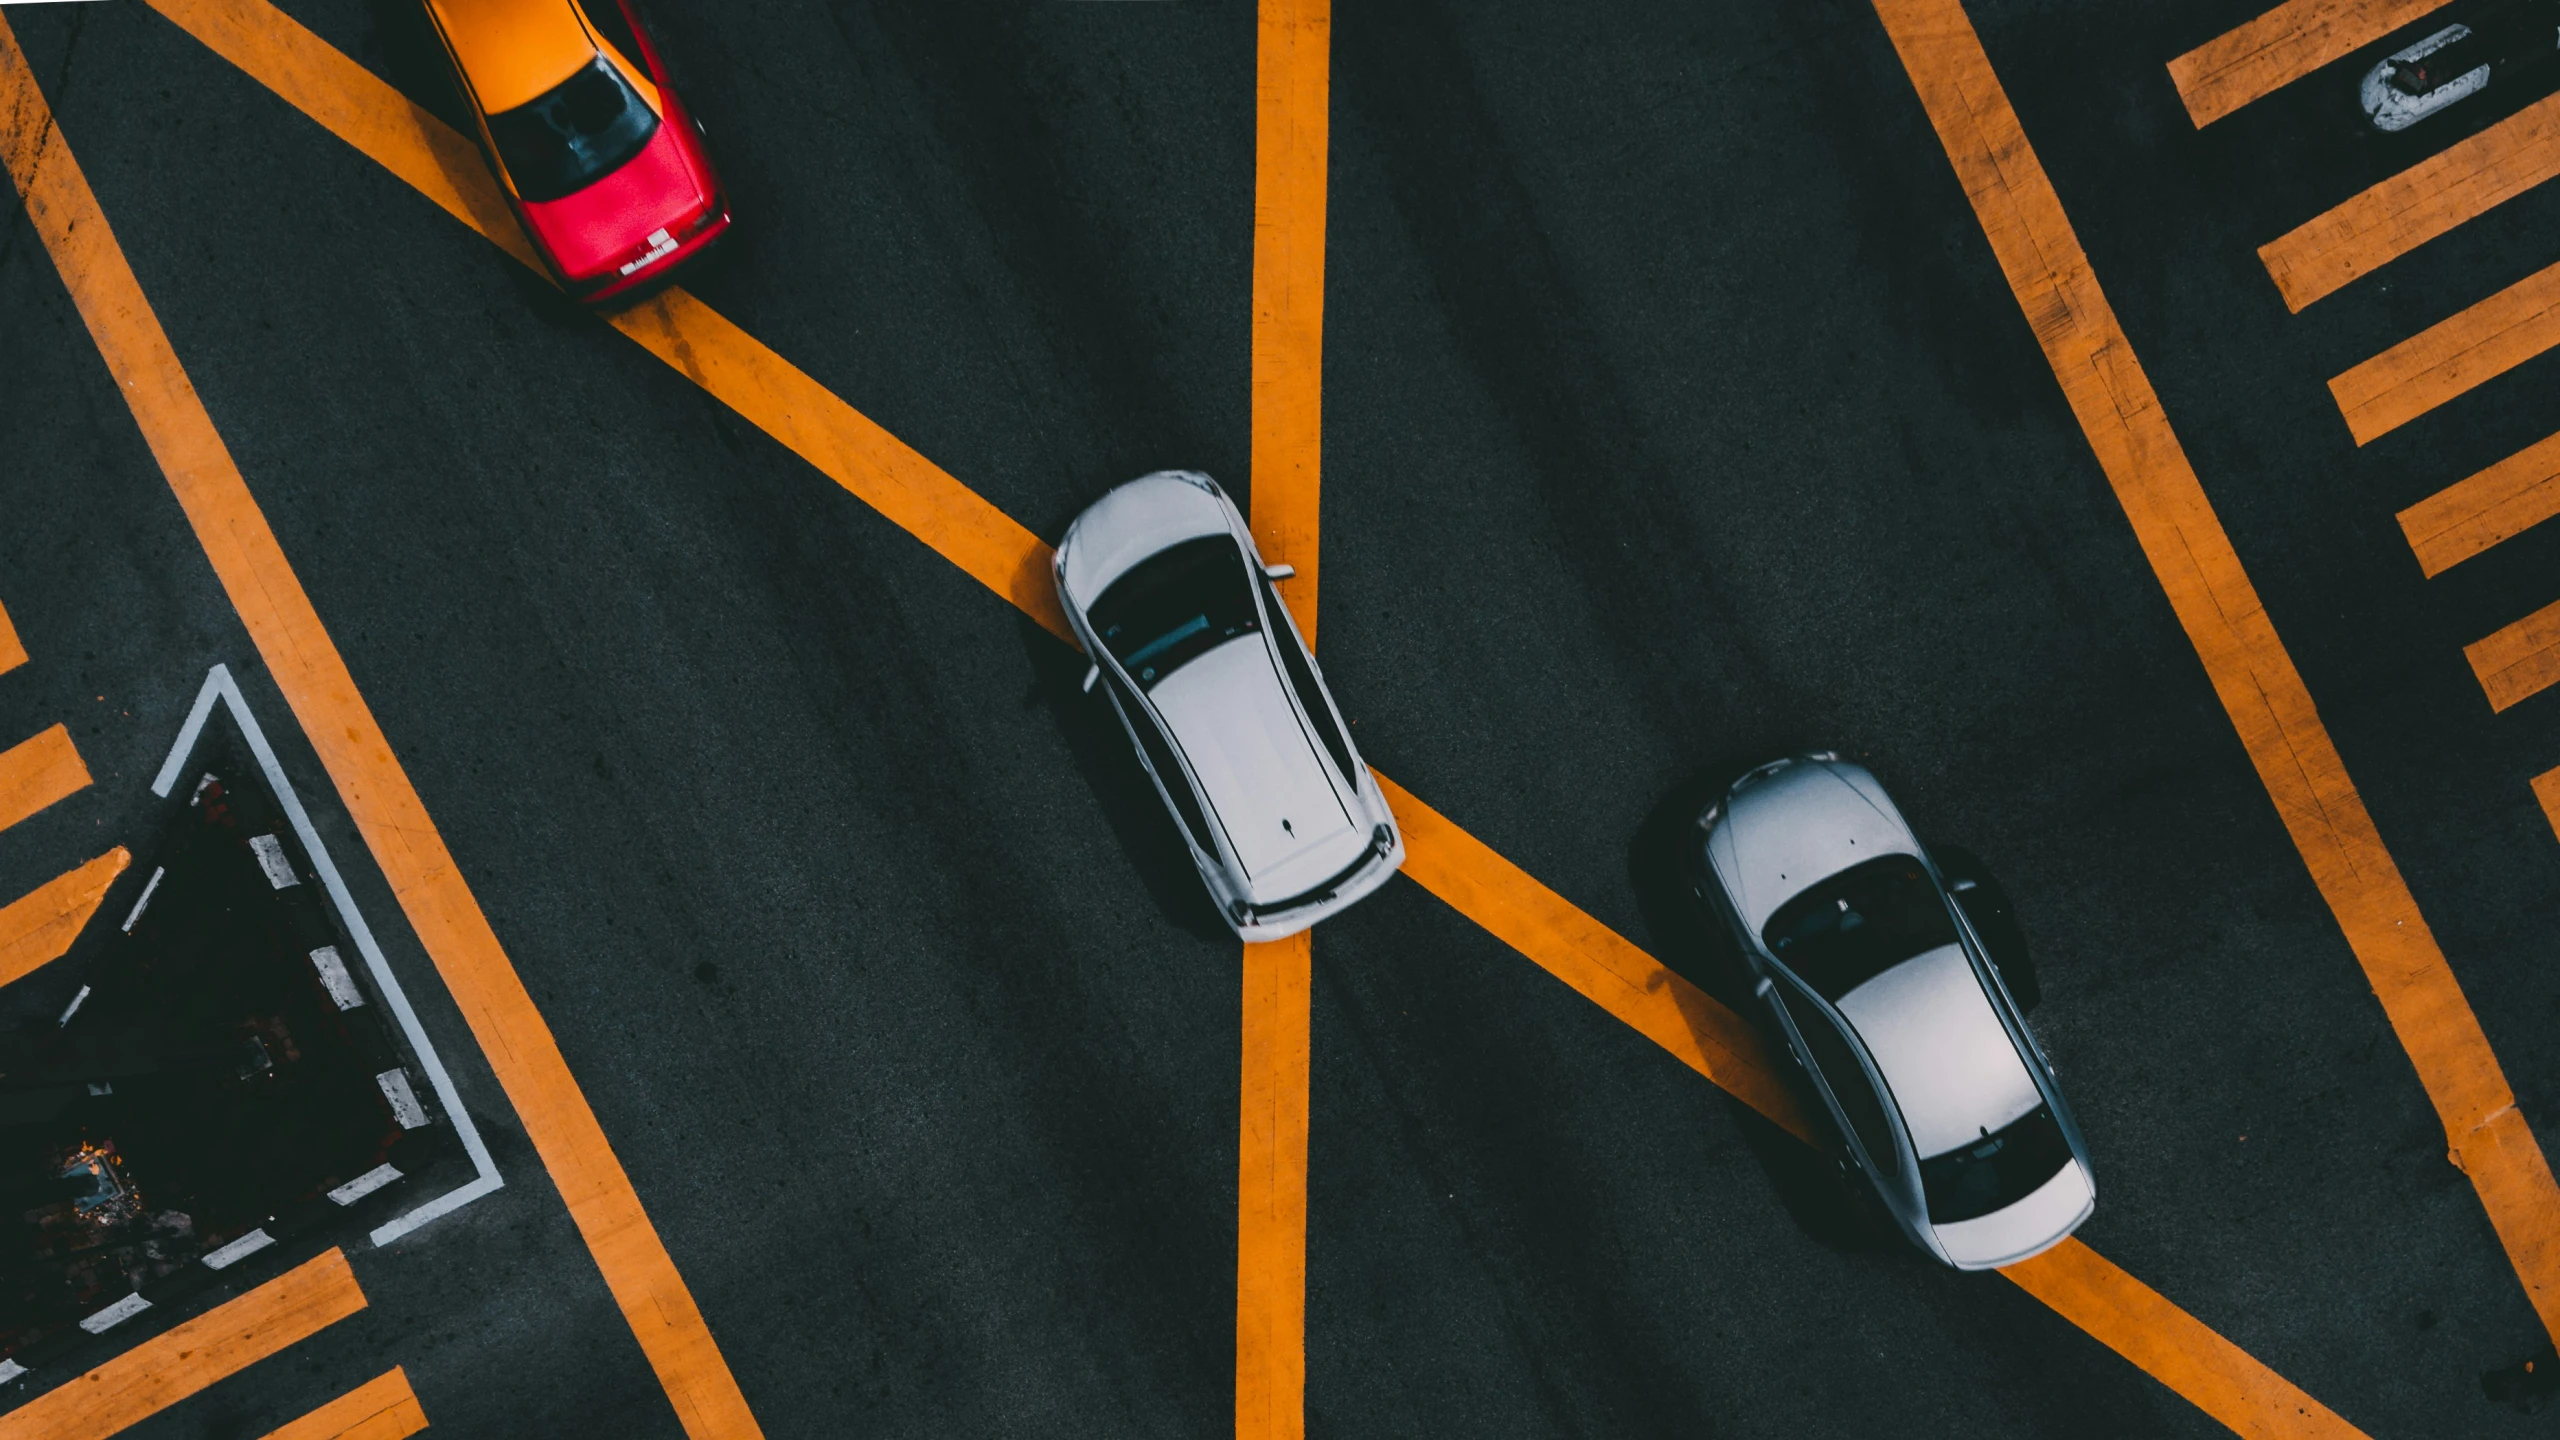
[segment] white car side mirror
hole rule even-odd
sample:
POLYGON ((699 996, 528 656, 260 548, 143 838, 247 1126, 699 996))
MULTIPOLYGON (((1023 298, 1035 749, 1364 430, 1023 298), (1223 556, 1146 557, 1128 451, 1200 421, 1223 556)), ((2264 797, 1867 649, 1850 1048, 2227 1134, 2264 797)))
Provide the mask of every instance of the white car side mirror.
POLYGON ((1102 671, 1098 663, 1094 663, 1090 665, 1082 680, 1080 688, 1084 693, 1090 693, 1101 677, 1102 671))
POLYGON ((1264 566, 1264 575, 1272 581, 1280 581, 1292 578, 1295 573, 1294 566, 1286 564, 1264 566))

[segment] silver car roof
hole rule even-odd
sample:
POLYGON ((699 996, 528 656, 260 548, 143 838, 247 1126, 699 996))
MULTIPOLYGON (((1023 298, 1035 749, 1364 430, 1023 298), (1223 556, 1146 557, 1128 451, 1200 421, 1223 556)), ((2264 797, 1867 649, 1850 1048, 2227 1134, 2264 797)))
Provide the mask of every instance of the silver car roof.
POLYGON ((1866 1045, 1902 1114, 1918 1156, 1940 1155, 2001 1129, 2043 1104, 2043 1097, 1960 945, 1947 945, 1906 960, 1864 982, 1836 1003, 1866 1045))

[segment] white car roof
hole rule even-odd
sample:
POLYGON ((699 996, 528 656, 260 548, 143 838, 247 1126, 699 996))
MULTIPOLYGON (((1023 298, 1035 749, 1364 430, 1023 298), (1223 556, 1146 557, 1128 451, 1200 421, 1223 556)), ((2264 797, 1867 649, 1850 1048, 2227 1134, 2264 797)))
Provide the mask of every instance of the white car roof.
POLYGON ((1059 575, 1075 606, 1088 607, 1108 585, 1141 561, 1174 544, 1203 535, 1232 533, 1228 518, 1230 508, 1204 475, 1166 470, 1115 487, 1078 517, 1058 546, 1059 575))
POLYGON ((1258 901, 1276 900, 1314 887, 1359 857, 1370 844, 1367 828, 1349 812, 1327 759, 1303 725, 1279 675, 1262 634, 1242 635, 1191 660, 1159 682, 1147 696, 1182 749, 1258 901))
POLYGON ((1863 1040, 1894 1096, 1919 1157, 1935 1157, 1999 1130, 2043 1104, 2042 1095, 1961 947, 1949 944, 1920 954, 1872 977, 1838 1000, 1838 1008, 1863 1040))

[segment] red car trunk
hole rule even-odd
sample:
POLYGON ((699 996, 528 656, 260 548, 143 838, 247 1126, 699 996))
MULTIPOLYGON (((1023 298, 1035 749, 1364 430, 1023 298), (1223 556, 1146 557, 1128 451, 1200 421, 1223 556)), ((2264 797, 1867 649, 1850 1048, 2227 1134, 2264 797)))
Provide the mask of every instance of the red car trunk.
POLYGON ((701 184, 697 168, 684 148, 681 121, 665 124, 631 160, 593 184, 554 201, 523 204, 527 225, 575 289, 625 279, 613 272, 657 249, 665 252, 633 271, 630 279, 665 263, 676 251, 673 243, 652 247, 650 238, 659 231, 687 240, 693 223, 714 201, 701 184))

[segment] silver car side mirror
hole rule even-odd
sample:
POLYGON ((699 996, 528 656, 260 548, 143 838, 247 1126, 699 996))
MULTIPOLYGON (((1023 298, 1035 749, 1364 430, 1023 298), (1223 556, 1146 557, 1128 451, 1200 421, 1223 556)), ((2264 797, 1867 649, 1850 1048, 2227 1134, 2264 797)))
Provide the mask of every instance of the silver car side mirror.
POLYGON ((1286 564, 1272 565, 1267 564, 1263 567, 1265 576, 1272 581, 1280 581, 1293 578, 1295 573, 1294 566, 1286 564))
POLYGON ((1102 671, 1098 663, 1092 663, 1083 677, 1080 688, 1085 693, 1090 693, 1101 677, 1102 671))

